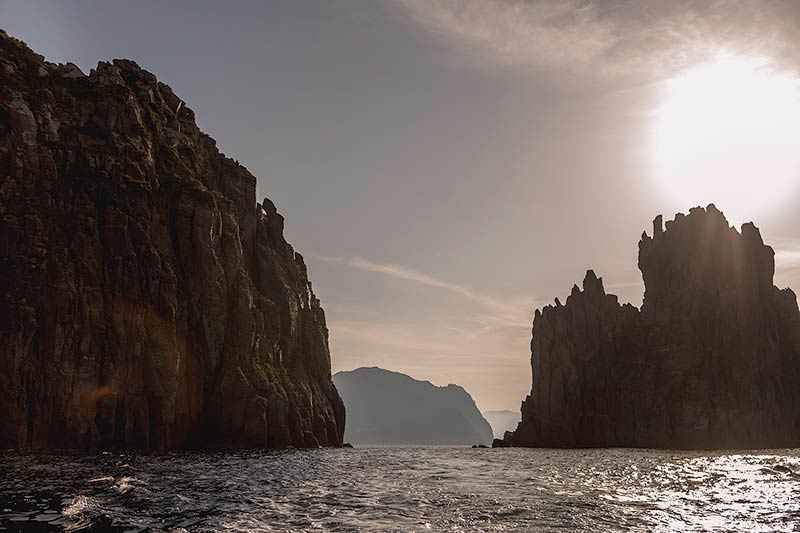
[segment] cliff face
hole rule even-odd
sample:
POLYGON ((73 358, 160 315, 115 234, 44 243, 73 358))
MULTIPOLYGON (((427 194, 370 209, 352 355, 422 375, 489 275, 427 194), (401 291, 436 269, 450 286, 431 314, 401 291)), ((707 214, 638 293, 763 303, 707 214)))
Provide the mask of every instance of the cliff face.
POLYGON ((489 444, 492 440, 492 428, 482 416, 470 394, 460 386, 452 384, 445 387, 438 387, 426 381, 420 381, 403 374, 374 367, 336 373, 333 378, 347 407, 348 417, 346 441, 356 444, 445 444, 454 445, 489 444))
POLYGON ((655 219, 653 237, 643 235, 639 245, 639 265, 646 286, 642 309, 619 304, 616 297, 605 293, 601 280, 589 270, 581 290, 576 286, 564 305, 548 306, 535 314, 532 345, 533 388, 522 406, 522 421, 514 433, 507 434, 506 441, 516 446, 573 447, 750 448, 800 446, 800 317, 794 292, 773 287, 774 251, 763 243, 759 231, 751 224, 743 225, 741 234, 731 227, 714 205, 678 216, 663 229, 661 217, 655 219))
POLYGON ((243 167, 219 153, 213 140, 198 130, 191 110, 164 84, 129 60, 101 64, 86 77, 75 66, 47 64, 20 42, 0 34, 0 447, 58 447, 121 446, 168 448, 195 446, 309 446, 342 444, 345 409, 332 382, 324 313, 311 289, 303 260, 283 238, 283 219, 269 200, 256 204, 256 179, 243 167))

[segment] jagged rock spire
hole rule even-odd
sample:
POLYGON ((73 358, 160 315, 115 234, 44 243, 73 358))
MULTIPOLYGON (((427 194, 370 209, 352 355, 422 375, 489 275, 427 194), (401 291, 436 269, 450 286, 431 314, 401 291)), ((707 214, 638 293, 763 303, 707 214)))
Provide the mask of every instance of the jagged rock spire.
POLYGON ((522 407, 522 422, 506 442, 519 446, 576 447, 754 448, 761 447, 796 447, 800 445, 800 317, 794 292, 773 287, 774 253, 751 222, 743 226, 740 234, 732 227, 713 204, 705 208, 692 208, 688 215, 679 214, 663 228, 660 215, 653 222, 653 238, 642 235, 639 258, 646 289, 642 310, 618 303, 614 295, 605 295, 601 281, 591 269, 585 276, 582 293, 576 285, 566 304, 546 307, 535 315, 531 348, 533 387, 522 407))

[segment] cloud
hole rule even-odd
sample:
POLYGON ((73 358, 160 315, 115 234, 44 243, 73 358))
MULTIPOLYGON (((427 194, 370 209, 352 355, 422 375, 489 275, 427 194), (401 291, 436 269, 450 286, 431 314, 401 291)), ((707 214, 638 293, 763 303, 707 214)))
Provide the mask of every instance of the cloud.
POLYGON ((448 299, 457 301, 458 305, 442 302, 415 314, 368 312, 374 302, 368 300, 360 303, 366 312, 361 316, 352 312, 355 302, 326 303, 334 372, 362 366, 379 366, 442 384, 454 382, 467 388, 488 408, 511 408, 530 389, 529 348, 533 307, 542 303, 525 298, 498 298, 466 286, 400 265, 374 262, 360 257, 344 257, 308 255, 307 259, 346 267, 438 290, 448 299))
POLYGON ((614 27, 607 22, 600 20, 593 5, 580 5, 576 0, 565 0, 550 2, 519 2, 499 0, 400 0, 401 4, 408 8, 419 22, 449 38, 490 55, 493 60, 508 64, 556 65, 564 62, 579 65, 585 65, 598 57, 615 44, 614 27))
POLYGON ((359 257, 315 256, 311 258, 326 262, 345 265, 353 268, 383 275, 397 279, 443 290, 457 295, 499 312, 518 312, 521 305, 526 305, 518 301, 503 300, 482 294, 462 285, 437 278, 429 275, 403 266, 387 263, 377 263, 359 257))
POLYGON ((636 76, 644 79, 664 77, 673 71, 716 56, 721 50, 752 55, 764 55, 779 59, 791 59, 799 31, 795 23, 800 15, 800 2, 793 0, 671 0, 617 1, 557 0, 395 0, 421 25, 485 62, 530 69, 554 69, 585 78, 605 79, 622 76, 636 76))

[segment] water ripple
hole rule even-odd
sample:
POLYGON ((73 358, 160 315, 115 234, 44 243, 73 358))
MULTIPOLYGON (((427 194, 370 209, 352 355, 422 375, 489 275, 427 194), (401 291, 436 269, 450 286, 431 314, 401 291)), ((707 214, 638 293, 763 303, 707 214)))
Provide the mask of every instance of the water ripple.
POLYGON ((633 450, 546 450, 423 447, 417 448, 358 448, 354 449, 141 454, 133 453, 0 452, 0 531, 167 531, 184 533, 214 531, 251 532, 282 531, 393 531, 502 532, 525 531, 660 531, 800 531, 800 450, 759 452, 715 453, 633 450))

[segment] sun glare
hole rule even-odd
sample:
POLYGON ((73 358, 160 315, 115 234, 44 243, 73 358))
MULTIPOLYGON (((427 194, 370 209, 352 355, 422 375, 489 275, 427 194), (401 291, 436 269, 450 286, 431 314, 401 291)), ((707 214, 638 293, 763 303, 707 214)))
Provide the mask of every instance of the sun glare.
POLYGON ((684 211, 693 206, 714 203, 727 214, 732 222, 740 223, 776 210, 797 191, 800 184, 800 80, 792 74, 774 70, 766 59, 721 55, 716 61, 689 69, 666 83, 664 104, 657 111, 652 140, 653 176, 671 208, 684 211))

